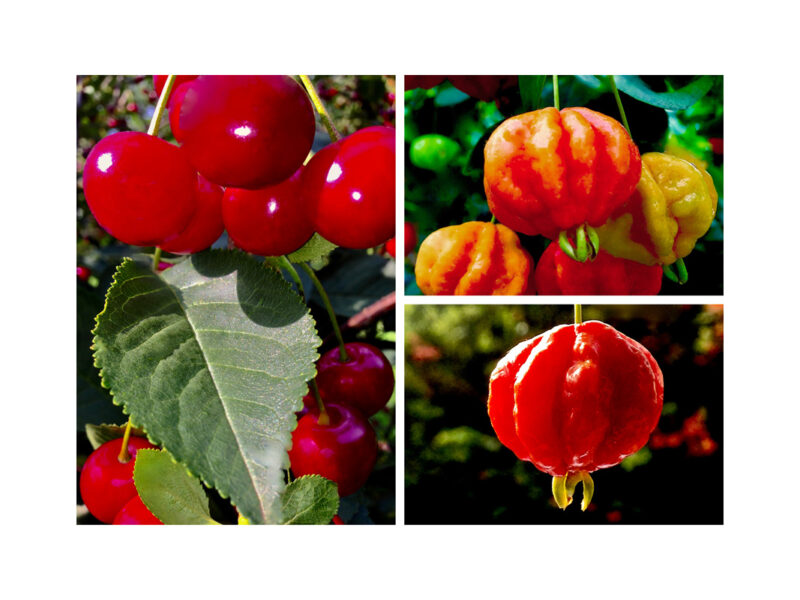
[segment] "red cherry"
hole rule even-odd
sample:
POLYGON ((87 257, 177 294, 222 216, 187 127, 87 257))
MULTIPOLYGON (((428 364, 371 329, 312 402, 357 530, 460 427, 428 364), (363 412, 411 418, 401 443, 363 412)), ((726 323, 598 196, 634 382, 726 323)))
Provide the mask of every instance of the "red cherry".
POLYGON ((340 497, 350 495, 363 486, 372 470, 377 458, 377 439, 374 431, 365 417, 358 410, 345 406, 326 402, 326 413, 331 421, 326 426, 318 423, 319 412, 310 412, 301 418, 292 436, 292 447, 289 453, 291 468, 296 477, 313 474, 320 475, 337 483, 340 497))
POLYGON ((196 176, 181 149, 158 138, 139 132, 118 132, 105 137, 93 147, 87 159, 83 174, 84 192, 91 211, 100 225, 109 233, 124 243, 142 246, 159 245, 178 235, 188 224, 196 208, 195 190, 196 176))
POLYGON ((288 179, 275 185, 255 190, 249 190, 229 187, 225 191, 222 204, 222 214, 226 231, 237 247, 254 254, 265 256, 280 256, 297 250, 309 240, 314 232, 307 204, 301 192, 301 168, 288 179))
POLYGON ((169 121, 172 133, 175 138, 179 143, 183 141, 184 134, 180 127, 179 118, 182 105, 186 95, 192 84, 191 82, 186 82, 174 89, 170 100, 169 111, 169 121))
POLYGON ((114 519, 112 524, 117 525, 135 525, 139 524, 152 525, 164 525, 161 521, 150 512, 138 494, 124 505, 114 519))
MULTIPOLYGON (((173 83, 171 96, 168 100, 168 106, 170 106, 176 91, 182 84, 195 80, 198 76, 196 75, 176 75, 175 79, 173 83)), ((156 97, 159 97, 166 83, 168 75, 153 75, 154 89, 156 97)))
POLYGON ((332 524, 337 525, 344 525, 345 523, 338 514, 334 516, 332 520, 332 524))
POLYGON ((83 467, 80 478, 80 489, 82 498, 89 512, 102 522, 111 524, 117 514, 130 499, 138 495, 133 480, 133 472, 136 454, 140 448, 157 448, 143 437, 130 436, 127 449, 131 458, 127 463, 121 463, 118 458, 122 445, 122 437, 105 443, 95 450, 88 458, 83 467))
POLYGON ((136 113, 138 112, 138 107, 135 102, 128 102, 126 106, 126 110, 129 112, 136 113))
POLYGON ((197 208, 187 227, 181 232, 179 236, 161 245, 162 250, 177 254, 190 254, 207 249, 220 237, 224 229, 222 214, 222 204, 223 190, 215 184, 209 182, 199 174, 197 174, 195 191, 196 195, 197 208))
POLYGON ((88 267, 82 266, 77 266, 77 278, 86 283, 91 275, 91 271, 88 267))
POLYGON ((376 126, 363 129, 324 148, 313 157, 305 167, 303 178, 303 192, 313 210, 316 231, 330 242, 347 248, 364 249, 379 245, 393 236, 395 218, 395 130, 389 127, 376 126))
MULTIPOLYGON (((418 240, 416 230, 414 225, 410 223, 404 223, 404 255, 408 256, 415 248, 418 240)), ((392 257, 396 258, 396 238, 393 238, 386 242, 386 250, 392 257)))
POLYGON ((206 178, 222 186, 255 189, 280 182, 291 176, 302 164, 312 146, 315 130, 315 121, 312 106, 302 87, 288 76, 200 76, 195 80, 183 99, 180 115, 179 129, 182 133, 184 146, 190 161, 206 178))
POLYGON ((358 342, 351 342, 344 345, 349 359, 341 363, 339 348, 334 348, 322 355, 317 364, 317 384, 327 405, 328 401, 354 407, 367 416, 373 415, 385 406, 391 397, 394 387, 394 376, 391 364, 379 349, 369 344, 358 342))

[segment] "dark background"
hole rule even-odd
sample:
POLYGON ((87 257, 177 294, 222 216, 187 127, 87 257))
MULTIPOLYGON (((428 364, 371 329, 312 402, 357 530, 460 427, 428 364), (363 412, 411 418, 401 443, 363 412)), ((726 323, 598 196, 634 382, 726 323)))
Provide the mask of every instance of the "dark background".
POLYGON ((563 512, 552 501, 550 476, 537 470, 531 463, 521 461, 497 440, 486 412, 489 376, 500 358, 516 344, 560 324, 573 322, 573 306, 406 306, 406 461, 405 519, 407 524, 721 524, 723 519, 723 306, 631 305, 583 305, 583 320, 600 319, 641 343, 654 355, 664 375, 664 410, 647 446, 615 467, 592 472, 595 485, 594 499, 585 513, 576 501, 563 512))

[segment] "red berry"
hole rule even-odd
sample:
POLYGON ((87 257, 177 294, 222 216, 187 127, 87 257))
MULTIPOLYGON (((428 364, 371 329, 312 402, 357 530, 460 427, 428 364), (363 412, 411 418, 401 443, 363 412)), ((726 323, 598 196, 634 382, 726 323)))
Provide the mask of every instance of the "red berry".
POLYGON ((292 436, 292 447, 289 453, 291 468, 296 477, 313 474, 320 475, 337 483, 340 497, 350 495, 363 486, 370 474, 377 458, 377 442, 375 432, 365 417, 357 410, 346 406, 333 403, 326 403, 326 414, 330 421, 326 426, 318 423, 319 412, 311 412, 301 418, 292 436))
POLYGON ((84 282, 88 281, 88 280, 91 275, 91 271, 88 267, 82 266, 77 266, 77 278, 84 282))
POLYGON ((322 355, 317 364, 317 384, 326 403, 329 401, 357 408, 366 416, 371 416, 384 407, 391 397, 394 387, 394 376, 391 364, 379 349, 369 344, 358 342, 351 342, 344 345, 349 359, 341 363, 339 348, 334 348, 322 355))
MULTIPOLYGON (((194 80, 199 76, 195 75, 176 75, 172 88, 172 92, 171 96, 168 100, 168 106, 169 106, 177 89, 183 84, 194 80)), ((153 75, 154 88, 155 98, 159 97, 166 83, 168 75, 153 75)))
POLYGON ((375 126, 363 129, 322 149, 307 163, 303 176, 303 192, 313 209, 315 230, 330 242, 347 248, 364 249, 379 245, 393 236, 395 218, 395 130, 389 127, 375 126))
POLYGON ((83 174, 84 192, 91 211, 100 225, 109 233, 124 243, 142 246, 159 245, 178 235, 188 224, 195 210, 196 174, 187 161, 181 149, 156 137, 138 132, 118 132, 105 137, 93 147, 87 159, 83 174))
POLYGON ((275 185, 255 190, 249 190, 229 187, 225 191, 222 206, 222 214, 226 230, 237 247, 254 254, 265 256, 280 256, 297 250, 309 240, 314 232, 307 204, 301 193, 301 168, 288 179, 275 185))
POLYGON ((344 525, 345 523, 338 514, 334 516, 332 520, 332 524, 337 525, 344 525))
POLYGON ((112 523, 116 515, 131 498, 138 495, 133 480, 133 472, 136 453, 143 448, 157 448, 143 437, 130 436, 127 448, 130 458, 129 462, 121 463, 118 458, 122 445, 122 437, 105 443, 95 450, 88 458, 83 467, 80 478, 80 490, 83 501, 90 513, 103 523, 112 523))
POLYGON ((129 112, 136 113, 138 112, 138 106, 133 102, 128 102, 126 106, 126 110, 129 112))
POLYGON ((173 135, 178 142, 183 142, 183 132, 180 128, 179 118, 182 105, 186 95, 192 84, 191 82, 186 82, 177 87, 172 93, 169 106, 169 122, 173 135))
POLYGON ((197 208, 187 227, 181 232, 179 236, 161 245, 162 250, 177 254, 190 254, 207 249, 220 237, 224 229, 222 217, 222 204, 223 190, 215 184, 209 182, 199 174, 197 174, 195 191, 197 208))
POLYGON ((161 521, 150 512, 137 493, 119 512, 113 520, 113 525, 135 525, 139 524, 152 525, 164 525, 161 521))
MULTIPOLYGON (((418 240, 416 230, 414 225, 410 223, 404 223, 404 255, 407 256, 414 251, 418 240)), ((391 256, 396 258, 396 238, 393 238, 386 242, 386 250, 391 256)))
POLYGON ((291 176, 302 164, 312 146, 315 130, 315 121, 312 106, 301 86, 288 76, 200 76, 187 91, 181 106, 179 128, 182 133, 184 146, 190 161, 206 178, 222 186, 255 189, 280 182, 291 176))

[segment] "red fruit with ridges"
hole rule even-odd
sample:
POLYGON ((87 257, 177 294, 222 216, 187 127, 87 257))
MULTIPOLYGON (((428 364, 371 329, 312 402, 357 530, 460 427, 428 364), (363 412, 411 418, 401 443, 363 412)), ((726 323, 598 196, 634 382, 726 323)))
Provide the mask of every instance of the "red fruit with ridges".
POLYGON ((369 422, 357 409, 326 402, 326 412, 330 424, 324 425, 318 423, 319 412, 310 412, 301 418, 292 436, 292 447, 289 454, 292 471, 296 477, 313 474, 320 475, 337 483, 340 497, 350 495, 362 487, 368 478, 377 459, 377 438, 369 422))
POLYGON ((384 407, 390 399, 394 389, 394 376, 391 364, 381 350, 371 345, 360 342, 352 342, 344 344, 349 359, 341 363, 339 347, 334 348, 322 355, 317 364, 317 374, 316 381, 325 402, 331 401, 357 408, 366 416, 371 416, 384 407))
POLYGON ((280 182, 291 176, 302 164, 311 149, 315 131, 315 121, 312 105, 301 86, 289 76, 199 76, 186 93, 181 106, 179 128, 183 137, 183 146, 192 165, 209 180, 222 186, 255 189, 280 182))
POLYGON ((333 243, 347 248, 364 249, 380 245, 394 236, 395 218, 395 129, 387 127, 376 126, 363 129, 322 149, 306 165, 303 176, 303 193, 312 210, 315 230, 326 239, 333 243))
POLYGON ((127 450, 131 459, 124 463, 118 461, 123 437, 105 443, 99 447, 89 456, 82 469, 80 479, 80 490, 83 501, 90 513, 103 523, 112 523, 116 515, 129 500, 138 495, 133 480, 133 472, 137 450, 144 448, 157 448, 143 437, 131 436, 128 441, 127 450))
POLYGON ((187 227, 181 232, 179 236, 161 245, 162 250, 177 254, 190 254, 207 249, 222 235, 224 228, 222 214, 222 206, 223 190, 215 184, 209 182, 201 175, 197 173, 195 189, 197 208, 187 227))
POLYGON ((196 175, 181 149, 156 137, 138 132, 118 132, 103 138, 92 149, 87 159, 83 175, 84 192, 89 206, 98 223, 109 233, 124 243, 142 246, 157 246, 176 237, 186 228, 196 208, 196 175))

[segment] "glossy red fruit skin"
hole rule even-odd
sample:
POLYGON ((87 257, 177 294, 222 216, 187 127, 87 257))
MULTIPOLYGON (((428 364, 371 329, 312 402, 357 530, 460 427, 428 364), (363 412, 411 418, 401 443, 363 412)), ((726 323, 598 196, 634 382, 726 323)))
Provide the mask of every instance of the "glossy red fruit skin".
POLYGON ((95 450, 88 458, 81 471, 80 484, 81 497, 90 513, 103 523, 112 523, 116 515, 131 498, 138 495, 133 480, 133 472, 136 454, 141 448, 157 448, 143 437, 130 436, 127 448, 131 458, 127 463, 119 462, 118 457, 122 444, 122 437, 105 443, 95 450))
POLYGON ((316 381, 325 402, 329 401, 354 407, 367 416, 373 415, 385 406, 393 393, 395 380, 391 364, 381 350, 369 344, 358 342, 352 342, 344 344, 349 360, 345 362, 340 362, 339 348, 335 347, 322 355, 317 364, 317 374, 316 381))
POLYGON ((315 230, 326 239, 333 243, 347 248, 362 249, 378 246, 394 236, 395 220, 395 130, 389 127, 375 126, 363 129, 324 148, 313 157, 305 167, 303 177, 303 193, 312 208, 315 230))
POLYGON ((153 515, 143 502, 138 494, 126 503, 113 520, 113 525, 164 525, 159 519, 153 515))
POLYGON ((362 487, 370 475, 377 458, 377 439, 375 433, 367 419, 356 409, 343 405, 326 402, 326 413, 330 419, 329 425, 319 425, 317 411, 310 412, 301 418, 292 436, 292 447, 289 453, 291 468, 296 477, 313 474, 320 475, 337 483, 340 497, 350 495, 362 487))
MULTIPOLYGON (((175 93, 180 86, 194 80, 199 76, 196 75, 176 75, 172 88, 171 96, 168 100, 168 106, 171 106, 171 103, 175 97, 175 93)), ((154 90, 159 97, 166 83, 168 75, 153 75, 154 90)))
POLYGON ((531 462, 540 470, 553 476, 563 476, 569 473, 590 472, 615 465, 644 446, 659 420, 663 404, 664 386, 663 375, 655 359, 645 347, 603 322, 587 321, 576 325, 561 325, 516 346, 499 361, 490 378, 488 405, 489 417, 500 442, 514 452, 519 459, 531 462))
POLYGON ((184 137, 183 131, 180 128, 180 111, 186 95, 192 84, 190 81, 182 84, 172 91, 169 107, 169 121, 171 130, 177 142, 182 142, 184 137))
POLYGON ((159 245, 177 236, 186 228, 196 208, 196 175, 181 149, 156 137, 138 132, 119 132, 105 137, 94 146, 88 156, 83 174, 83 183, 86 200, 97 222, 109 233, 124 243, 141 246, 159 245))
POLYGON ((176 254, 191 254, 207 249, 222 235, 224 228, 222 213, 222 206, 223 190, 215 184, 209 182, 201 175, 197 173, 195 190, 197 207, 188 225, 177 237, 161 245, 162 250, 176 254))
POLYGON ((88 267, 82 266, 77 266, 77 278, 86 283, 91 275, 91 271, 88 267))
POLYGON ((250 190, 230 187, 225 190, 222 205, 222 212, 225 228, 236 246, 248 252, 263 256, 280 256, 295 251, 304 245, 314 233, 313 225, 306 202, 301 192, 301 179, 302 169, 298 169, 290 178, 282 182, 256 190, 250 190))
POLYGON ((200 76, 194 81, 183 99, 179 119, 179 127, 183 137, 183 146, 192 165, 209 180, 222 186, 255 189, 280 182, 291 176, 302 164, 311 149, 315 131, 315 119, 311 103, 301 86, 289 76, 200 76))

